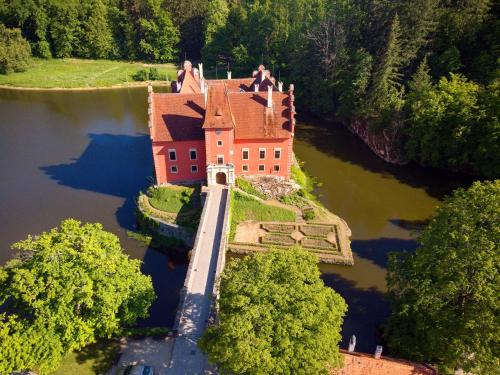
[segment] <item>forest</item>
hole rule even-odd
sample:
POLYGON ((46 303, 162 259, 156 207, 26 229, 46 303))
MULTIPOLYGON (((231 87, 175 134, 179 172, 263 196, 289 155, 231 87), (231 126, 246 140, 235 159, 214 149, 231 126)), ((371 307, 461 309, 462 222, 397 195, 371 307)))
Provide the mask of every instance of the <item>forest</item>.
MULTIPOLYGON (((499 4, 489 0, 190 0, 0 0, 0 38, 6 41, 0 49, 0 62, 9 60, 7 55, 24 56, 21 50, 29 48, 34 56, 48 58, 75 57, 101 59, 138 60, 152 62, 179 62, 187 58, 220 71, 233 70, 233 76, 246 75, 258 64, 264 63, 278 79, 296 84, 299 110, 348 125, 354 121, 365 121, 374 134, 390 130, 407 160, 423 165, 460 171, 478 176, 493 178, 500 176, 499 73, 499 4)), ((14 64, 9 70, 25 69, 14 64)))

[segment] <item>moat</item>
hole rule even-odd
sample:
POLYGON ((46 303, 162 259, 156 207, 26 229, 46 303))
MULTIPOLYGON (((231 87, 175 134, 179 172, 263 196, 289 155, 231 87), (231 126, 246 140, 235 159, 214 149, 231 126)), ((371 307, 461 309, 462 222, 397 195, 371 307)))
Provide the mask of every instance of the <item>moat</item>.
MULTIPOLYGON (((40 91, 0 90, 0 233, 0 263, 4 263, 12 256, 11 243, 55 226, 64 218, 71 217, 81 220, 102 222, 106 229, 118 235, 127 253, 144 261, 143 271, 151 275, 159 298, 153 306, 150 318, 141 325, 172 325, 187 267, 187 258, 168 256, 144 247, 126 236, 126 230, 133 229, 134 221, 135 198, 138 192, 148 186, 152 171, 152 160, 147 125, 146 88, 87 91, 40 91)), ((346 220, 352 231, 352 245, 355 267, 320 265, 324 281, 343 295, 350 308, 343 327, 344 347, 349 336, 356 333, 359 351, 371 352, 377 339, 378 325, 382 323, 389 313, 384 297, 387 254, 391 250, 413 249, 417 246, 411 233, 432 215, 441 198, 454 188, 468 183, 459 176, 413 166, 391 166, 379 159, 357 138, 342 127, 299 118, 294 148, 297 156, 306 163, 304 169, 323 184, 316 189, 322 203, 329 209, 346 220)))

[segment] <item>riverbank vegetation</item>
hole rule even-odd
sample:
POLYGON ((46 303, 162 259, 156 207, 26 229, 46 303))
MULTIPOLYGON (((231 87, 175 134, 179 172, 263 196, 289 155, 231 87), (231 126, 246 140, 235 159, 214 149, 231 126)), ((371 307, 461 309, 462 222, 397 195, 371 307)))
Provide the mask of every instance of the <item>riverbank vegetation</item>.
POLYGON ((141 273, 139 260, 133 260, 124 254, 117 237, 103 230, 101 224, 83 224, 75 220, 69 219, 62 222, 59 227, 34 237, 30 236, 25 240, 13 245, 14 249, 19 250, 18 256, 0 268, 0 303, 2 310, 0 317, 0 373, 10 373, 16 370, 35 369, 42 374, 57 369, 64 356, 73 351, 77 351, 100 338, 111 337, 121 332, 123 326, 132 326, 137 319, 147 317, 149 308, 155 296, 151 278, 141 273))
POLYGON ((46 59, 34 58, 28 63, 30 68, 22 72, 16 72, 6 75, 0 74, 0 85, 33 88, 92 88, 131 85, 136 85, 140 81, 153 80, 150 74, 150 69, 157 73, 163 81, 177 76, 175 66, 171 64, 156 64, 152 65, 134 62, 101 60, 72 59, 46 59))
POLYGON ((500 179, 493 182, 476 182, 467 190, 459 189, 438 208, 436 216, 418 238, 419 247, 415 253, 395 253, 390 256, 388 268, 388 288, 392 311, 385 334, 392 352, 403 357, 435 364, 441 367, 440 373, 451 374, 458 368, 472 374, 494 374, 500 367, 500 355, 498 342, 500 301, 498 297, 500 293, 500 179))
POLYGON ((215 364, 225 373, 266 374, 287 374, 291 373, 312 374, 328 374, 332 368, 341 367, 341 358, 339 353, 340 331, 347 306, 343 298, 331 288, 325 286, 321 279, 316 257, 298 248, 287 250, 273 250, 269 252, 230 261, 221 275, 220 288, 220 297, 218 301, 220 323, 209 327, 198 343, 207 354, 211 362, 215 364))

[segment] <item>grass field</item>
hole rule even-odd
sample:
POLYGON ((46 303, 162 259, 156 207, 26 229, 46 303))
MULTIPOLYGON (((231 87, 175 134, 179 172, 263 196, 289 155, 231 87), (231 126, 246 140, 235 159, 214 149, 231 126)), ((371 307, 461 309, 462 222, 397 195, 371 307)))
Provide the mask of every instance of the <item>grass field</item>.
POLYGON ((151 206, 159 210, 171 213, 179 213, 184 208, 191 208, 193 205, 192 199, 194 198, 195 190, 200 190, 191 187, 177 186, 170 186, 168 187, 157 187, 151 188, 149 192, 152 195, 149 199, 151 206))
POLYGON ((147 69, 152 66, 158 69, 161 78, 165 80, 172 79, 176 76, 176 67, 172 64, 157 64, 153 65, 136 62, 130 62, 103 60, 97 60, 75 59, 33 59, 32 67, 25 72, 17 73, 12 73, 8 75, 0 74, 0 85, 31 88, 82 88, 105 87, 124 85, 135 85, 139 84, 132 77, 138 70, 147 69))
POLYGON ((120 346, 117 340, 111 340, 101 340, 96 343, 87 346, 78 352, 71 353, 65 357, 59 368, 50 375, 65 375, 69 374, 76 375, 88 375, 105 374, 111 368, 118 358, 120 350, 120 346))

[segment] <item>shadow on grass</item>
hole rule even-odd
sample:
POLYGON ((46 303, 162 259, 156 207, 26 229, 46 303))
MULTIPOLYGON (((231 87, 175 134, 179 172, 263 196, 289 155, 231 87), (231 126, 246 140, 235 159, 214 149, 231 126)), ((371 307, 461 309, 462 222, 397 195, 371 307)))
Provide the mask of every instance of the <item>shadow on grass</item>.
POLYGON ((118 361, 120 354, 120 346, 118 340, 114 339, 108 340, 101 340, 96 343, 88 345, 80 351, 76 353, 76 361, 80 364, 84 363, 88 361, 92 361, 92 370, 97 374, 106 374, 109 369, 118 361))

